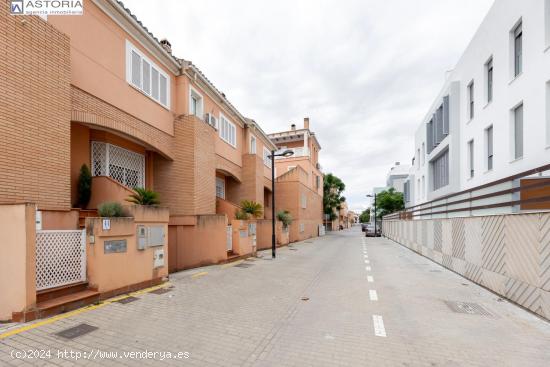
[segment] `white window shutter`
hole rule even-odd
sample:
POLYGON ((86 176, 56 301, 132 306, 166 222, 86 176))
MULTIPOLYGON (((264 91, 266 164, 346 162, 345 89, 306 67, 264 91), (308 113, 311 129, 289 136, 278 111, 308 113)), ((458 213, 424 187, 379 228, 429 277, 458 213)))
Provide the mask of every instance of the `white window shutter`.
POLYGON ((132 84, 133 84, 138 87, 141 88, 141 57, 139 54, 132 50, 131 53, 131 68, 132 84))

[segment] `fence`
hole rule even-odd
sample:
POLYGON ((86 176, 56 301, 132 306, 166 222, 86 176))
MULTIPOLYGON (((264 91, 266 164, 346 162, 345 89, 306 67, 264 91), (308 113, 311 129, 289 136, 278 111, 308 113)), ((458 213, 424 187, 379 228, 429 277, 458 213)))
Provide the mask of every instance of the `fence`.
POLYGON ((84 281, 86 281, 86 255, 85 234, 85 230, 41 230, 36 232, 36 290, 42 290, 84 281))

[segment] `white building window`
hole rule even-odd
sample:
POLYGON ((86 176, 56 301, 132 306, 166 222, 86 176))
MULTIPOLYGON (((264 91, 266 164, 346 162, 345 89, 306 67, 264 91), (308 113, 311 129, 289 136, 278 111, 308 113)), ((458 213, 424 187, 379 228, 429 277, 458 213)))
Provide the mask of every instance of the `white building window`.
POLYGON ((550 0, 545 0, 545 10, 544 8, 545 16, 545 43, 546 47, 550 47, 550 0))
POLYGON ((256 154, 256 137, 252 135, 250 137, 250 154, 256 154))
POLYGON ((468 98, 468 115, 470 120, 474 118, 474 107, 475 109, 474 102, 474 81, 472 80, 468 86, 467 88, 468 98))
POLYGON ((422 190, 422 198, 425 198, 426 196, 426 191, 425 180, 425 176, 422 176, 422 182, 421 180, 422 190))
POLYGON ((514 78, 520 74, 521 74, 523 65, 522 60, 522 22, 520 21, 516 26, 512 32, 513 38, 513 62, 514 78))
POLYGON ((471 178, 475 177, 474 176, 474 140, 470 140, 468 143, 467 150, 468 158, 467 156, 468 162, 468 176, 471 178))
POLYGON ((271 155, 271 151, 268 149, 264 147, 263 150, 263 157, 264 165, 270 168, 271 168, 272 164, 271 155))
POLYGON ((170 108, 170 80, 167 74, 163 72, 161 68, 154 63, 149 59, 131 43, 127 39, 126 44, 126 78, 128 83, 140 91, 166 108, 170 108))
POLYGON ((203 118, 203 112, 204 108, 203 103, 203 96, 197 91, 194 88, 190 87, 189 96, 190 96, 189 101, 189 114, 197 117, 202 120, 203 118))
POLYGON ((426 155, 425 143, 423 141, 422 146, 422 165, 425 165, 426 155))
POLYGON ((518 105, 513 111, 513 124, 512 128, 513 146, 513 158, 516 159, 523 157, 523 104, 518 105))
POLYGON ((301 207, 302 209, 306 209, 307 207, 307 196, 304 194, 302 194, 301 197, 301 207))
POLYGON ((447 150, 432 162, 432 173, 433 191, 437 190, 449 184, 449 151, 447 150))
POLYGON ((489 171, 493 169, 493 127, 492 125, 486 129, 486 147, 487 155, 486 159, 487 169, 489 171))
POLYGON ((223 140, 234 147, 236 147, 236 126, 232 123, 222 114, 220 114, 220 121, 219 134, 222 139, 223 140))
POLYGON ((225 181, 223 178, 217 177, 216 178, 216 197, 223 199, 225 199, 225 181))
POLYGON ((145 156, 141 154, 108 143, 93 141, 91 145, 92 176, 107 176, 112 178, 121 184, 131 188, 141 187, 145 187, 145 156))
POLYGON ((487 103, 491 103, 493 96, 493 58, 491 57, 487 62, 485 66, 486 78, 486 87, 487 99, 487 103))
POLYGON ((421 152, 419 147, 417 150, 418 159, 417 162, 417 169, 421 168, 420 167, 421 157, 420 158, 421 152))

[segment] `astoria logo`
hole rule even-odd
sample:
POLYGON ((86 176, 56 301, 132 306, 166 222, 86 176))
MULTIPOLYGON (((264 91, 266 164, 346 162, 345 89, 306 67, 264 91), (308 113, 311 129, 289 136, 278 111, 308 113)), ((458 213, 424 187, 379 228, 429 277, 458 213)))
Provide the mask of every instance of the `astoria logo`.
POLYGON ((83 15, 83 0, 11 0, 10 9, 12 15, 83 15))

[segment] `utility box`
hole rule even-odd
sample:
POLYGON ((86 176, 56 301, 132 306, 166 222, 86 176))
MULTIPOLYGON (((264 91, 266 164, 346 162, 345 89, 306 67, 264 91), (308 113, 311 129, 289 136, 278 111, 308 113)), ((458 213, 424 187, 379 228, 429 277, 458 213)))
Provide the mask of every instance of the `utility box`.
POLYGON ((156 268, 163 267, 165 264, 165 254, 164 249, 156 249, 154 252, 154 268, 156 268))
POLYGON ((143 225, 138 225, 137 228, 137 249, 140 250, 144 250, 147 245, 147 228, 143 225))
POLYGON ((163 226, 151 226, 147 228, 149 229, 148 247, 149 246, 150 247, 163 246, 165 242, 165 227, 163 226))

